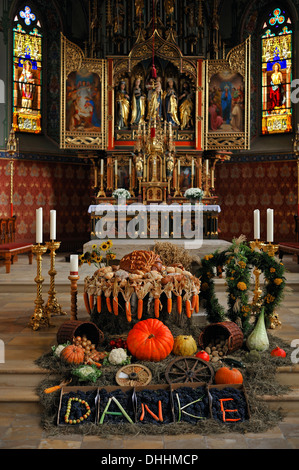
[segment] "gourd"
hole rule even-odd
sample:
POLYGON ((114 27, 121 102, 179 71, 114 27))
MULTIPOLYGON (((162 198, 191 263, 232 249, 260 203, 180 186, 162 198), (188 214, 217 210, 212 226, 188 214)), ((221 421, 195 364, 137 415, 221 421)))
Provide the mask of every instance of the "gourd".
POLYGON ((191 336, 185 335, 178 335, 174 340, 173 353, 178 356, 190 356, 194 355, 197 350, 197 346, 195 341, 193 337, 190 335, 191 336))
POLYGON ((203 350, 198 352, 194 355, 197 357, 201 359, 206 361, 207 363, 210 359, 210 358, 209 354, 205 351, 203 350))
POLYGON ((223 367, 219 369, 218 369, 215 374, 215 383, 218 384, 242 384, 243 382, 243 376, 241 372, 237 369, 235 368, 223 367))
POLYGON ((266 351, 269 347, 269 341, 265 325, 264 316, 264 308, 262 308, 262 309, 255 327, 247 339, 246 343, 249 350, 255 350, 261 352, 262 352, 266 351))
POLYGON ((286 351, 281 348, 279 348, 278 346, 271 351, 271 356, 282 357, 286 357, 286 351))
POLYGON ((85 357, 85 353, 84 349, 80 346, 73 345, 69 345, 64 348, 61 353, 60 357, 66 361, 66 362, 74 364, 82 364, 84 361, 85 357))
POLYGON ((171 352, 173 347, 174 339, 172 334, 168 327, 159 320, 155 318, 151 318, 146 320, 140 321, 134 325, 134 326, 129 332, 127 338, 127 345, 128 349, 133 356, 139 360, 156 362, 164 360, 171 352))

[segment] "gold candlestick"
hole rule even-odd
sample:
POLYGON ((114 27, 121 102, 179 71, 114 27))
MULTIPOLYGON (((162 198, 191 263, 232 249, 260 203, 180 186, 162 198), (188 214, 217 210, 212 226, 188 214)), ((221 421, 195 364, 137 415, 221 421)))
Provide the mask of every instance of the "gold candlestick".
POLYGON ((264 243, 262 247, 263 251, 269 255, 270 257, 274 257, 276 253, 279 249, 279 246, 277 245, 275 245, 270 242, 268 243, 264 243))
POLYGON ((106 197, 106 194, 104 190, 104 176, 102 172, 100 175, 100 189, 97 195, 97 197, 106 197))
POLYGON ((77 285, 79 278, 79 276, 77 275, 71 275, 67 278, 71 281, 71 312, 70 316, 71 320, 77 320, 77 312, 78 314, 77 305, 77 297, 78 289, 77 285))
POLYGON ((61 242, 52 240, 50 242, 46 242, 46 246, 50 251, 51 266, 48 272, 50 279, 50 288, 48 292, 48 300, 46 308, 49 318, 52 316, 62 315, 66 315, 66 312, 63 311, 61 306, 58 302, 56 297, 55 282, 55 277, 57 273, 55 266, 55 262, 56 250, 58 250, 60 246, 61 242))
POLYGON ((38 330, 41 326, 45 326, 50 327, 50 319, 46 310, 43 305, 44 301, 42 297, 42 286, 44 279, 42 276, 42 258, 43 254, 45 254, 47 250, 47 246, 42 245, 39 243, 33 246, 32 251, 36 256, 37 266, 37 275, 34 279, 37 285, 37 296, 35 302, 35 308, 34 313, 30 321, 29 326, 34 330, 38 330))

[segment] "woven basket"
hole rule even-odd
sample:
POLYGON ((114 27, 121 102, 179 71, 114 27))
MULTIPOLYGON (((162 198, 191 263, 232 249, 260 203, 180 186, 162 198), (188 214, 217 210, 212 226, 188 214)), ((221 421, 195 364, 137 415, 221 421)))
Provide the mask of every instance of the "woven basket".
POLYGON ((60 327, 57 333, 57 340, 58 344, 63 344, 67 342, 72 343, 74 336, 81 336, 86 335, 87 339, 89 339, 96 347, 103 342, 104 338, 103 332, 92 322, 84 322, 76 320, 70 320, 63 323, 60 327))
POLYGON ((205 349, 212 339, 215 339, 219 336, 224 336, 228 341, 228 354, 241 348, 243 344, 243 340, 244 338, 243 333, 236 323, 228 321, 214 323, 209 325, 203 330, 198 339, 199 345, 202 349, 205 349))

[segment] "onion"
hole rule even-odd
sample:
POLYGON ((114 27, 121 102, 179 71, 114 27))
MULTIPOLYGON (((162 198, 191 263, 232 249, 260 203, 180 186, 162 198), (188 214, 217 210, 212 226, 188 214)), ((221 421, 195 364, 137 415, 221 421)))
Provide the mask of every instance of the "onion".
POLYGON ((262 352, 267 350, 268 348, 269 350, 269 341, 265 325, 264 316, 264 308, 262 308, 262 309, 255 327, 254 329, 249 336, 246 343, 249 350, 254 350, 262 352))

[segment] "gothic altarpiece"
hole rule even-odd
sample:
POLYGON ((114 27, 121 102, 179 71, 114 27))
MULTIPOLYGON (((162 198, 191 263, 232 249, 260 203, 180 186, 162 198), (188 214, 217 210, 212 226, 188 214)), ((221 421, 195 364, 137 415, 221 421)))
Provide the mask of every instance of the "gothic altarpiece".
POLYGON ((93 204, 112 201, 112 191, 117 188, 126 188, 131 194, 130 202, 157 203, 186 202, 184 191, 192 186, 204 189, 204 204, 217 205, 217 195, 215 191, 215 165, 228 159, 233 150, 248 149, 250 140, 250 82, 249 78, 250 56, 250 38, 219 59, 219 52, 211 59, 193 55, 184 55, 176 42, 174 31, 170 26, 167 35, 161 33, 158 21, 153 22, 154 27, 151 35, 147 35, 140 25, 135 43, 127 55, 107 55, 105 59, 90 57, 77 46, 62 35, 61 85, 61 148, 76 150, 79 156, 92 163, 93 179, 93 204))

